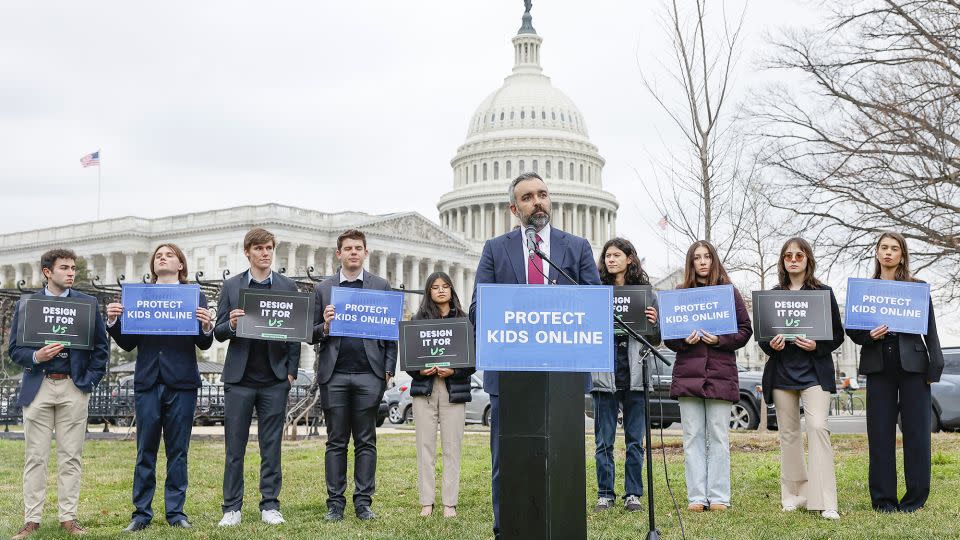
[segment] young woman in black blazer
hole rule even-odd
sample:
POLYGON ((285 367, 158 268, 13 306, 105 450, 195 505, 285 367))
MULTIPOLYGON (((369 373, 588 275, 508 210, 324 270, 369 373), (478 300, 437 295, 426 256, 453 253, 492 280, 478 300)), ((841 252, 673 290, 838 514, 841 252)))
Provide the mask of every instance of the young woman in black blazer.
MULTIPOLYGON (((412 378, 410 394, 413 399, 414 420, 416 425, 416 445, 418 461, 418 487, 422 517, 431 516, 436 495, 435 490, 436 435, 439 426, 443 459, 441 494, 444 510, 443 515, 447 518, 457 517, 456 508, 458 503, 461 450, 465 421, 465 403, 472 400, 471 375, 475 372, 475 368, 433 368, 407 372, 412 378)), ((426 279, 423 300, 413 320, 466 317, 450 276, 443 272, 435 272, 426 279)))
MULTIPOLYGON (((862 346, 859 372, 867 376, 867 429, 869 445, 869 486, 873 508, 881 512, 903 511, 912 512, 923 507, 929 495, 931 476, 931 434, 932 412, 931 383, 939 381, 944 365, 936 324, 932 300, 929 307, 928 330, 926 336, 890 332, 885 324, 871 330, 846 330, 853 341, 862 346), (901 428, 903 435, 904 471, 906 492, 901 500, 897 500, 896 435, 898 415, 901 419, 901 428)), ((907 243, 901 234, 885 231, 876 244, 874 279, 918 282, 910 273, 907 243)))
POLYGON ((833 333, 833 339, 817 341, 799 337, 789 341, 779 334, 771 340, 757 342, 769 358, 764 367, 762 386, 766 403, 775 403, 781 446, 781 508, 788 512, 803 508, 818 512, 826 519, 839 519, 833 449, 827 424, 831 395, 837 391, 831 353, 843 344, 844 333, 838 304, 831 289, 815 277, 816 262, 811 245, 803 238, 791 238, 782 247, 778 265, 778 284, 774 290, 829 290, 833 333), (805 460, 803 438, 800 429, 800 399, 804 404, 806 430, 809 448, 809 459, 805 460))

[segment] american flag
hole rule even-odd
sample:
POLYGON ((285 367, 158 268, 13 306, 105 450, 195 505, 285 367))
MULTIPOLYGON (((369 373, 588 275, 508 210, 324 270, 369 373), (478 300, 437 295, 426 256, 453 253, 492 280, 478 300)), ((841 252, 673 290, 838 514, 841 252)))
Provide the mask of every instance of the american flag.
POLYGON ((83 167, 98 166, 100 165, 99 149, 98 151, 86 155, 82 157, 80 161, 83 167))
POLYGON ((660 219, 657 223, 657 224, 661 230, 666 230, 668 226, 669 223, 667 215, 665 213, 660 219))

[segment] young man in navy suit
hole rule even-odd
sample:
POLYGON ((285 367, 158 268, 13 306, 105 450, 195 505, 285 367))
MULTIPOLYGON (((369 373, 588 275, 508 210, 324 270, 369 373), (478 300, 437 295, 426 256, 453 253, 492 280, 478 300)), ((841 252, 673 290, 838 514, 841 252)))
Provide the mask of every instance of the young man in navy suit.
MULTIPOLYGON (((22 540, 39 529, 46 492, 47 467, 51 438, 55 435, 57 444, 59 521, 61 528, 71 535, 81 535, 86 532, 77 522, 77 508, 79 499, 83 446, 87 424, 89 395, 104 375, 109 355, 108 338, 100 312, 96 309, 93 350, 66 349, 60 344, 52 344, 39 348, 17 344, 19 302, 14 312, 9 348, 10 357, 24 368, 18 401, 23 410, 25 453, 23 484, 25 523, 13 539, 22 540)), ((42 254, 40 267, 47 284, 41 295, 92 299, 92 297, 72 290, 76 269, 76 255, 71 250, 55 249, 42 254)))
MULTIPOLYGON (((547 185, 537 173, 528 172, 522 174, 512 181, 508 191, 511 212, 518 218, 521 227, 485 242, 476 273, 474 293, 469 312, 470 321, 476 325, 476 285, 484 283, 511 284, 543 284, 547 282, 562 285, 574 285, 552 267, 547 270, 540 256, 529 257, 523 229, 532 225, 537 231, 536 240, 541 251, 581 285, 600 285, 601 281, 590 244, 587 240, 550 227, 551 201, 547 185)), ((491 415, 492 492, 494 515, 494 533, 496 538, 500 538, 500 524, 499 377, 497 371, 484 371, 484 390, 490 395, 491 415)))
POLYGON ((225 395, 225 442, 226 452, 223 486, 223 517, 219 524, 224 527, 240 525, 244 487, 243 466, 253 413, 256 409, 258 424, 258 440, 261 458, 260 477, 260 519, 271 526, 285 523, 280 511, 279 496, 282 481, 281 466, 281 443, 288 395, 299 370, 301 343, 252 339, 236 336, 238 320, 245 312, 239 308, 239 291, 243 288, 297 291, 297 285, 293 280, 271 270, 275 245, 275 236, 263 228, 253 228, 244 236, 244 253, 250 264, 249 269, 229 279, 223 284, 217 304, 217 316, 214 334, 218 341, 229 341, 222 377, 225 395))
MULTIPOLYGON (((164 441, 167 463, 164 499, 166 519, 171 527, 192 528, 184 511, 188 479, 188 451, 196 405, 197 391, 201 386, 196 349, 208 350, 213 340, 213 312, 207 308, 207 297, 201 291, 196 312, 196 331, 194 335, 139 335, 123 333, 121 318, 125 306, 118 302, 107 304, 107 331, 124 351, 137 350, 134 380, 137 445, 137 456, 133 484, 133 503, 135 507, 131 520, 123 532, 135 532, 147 528, 153 517, 152 504, 156 483, 156 463, 161 437, 164 441)), ((181 249, 172 243, 157 246, 150 262, 151 282, 159 284, 185 284, 189 280, 186 259, 181 249)))

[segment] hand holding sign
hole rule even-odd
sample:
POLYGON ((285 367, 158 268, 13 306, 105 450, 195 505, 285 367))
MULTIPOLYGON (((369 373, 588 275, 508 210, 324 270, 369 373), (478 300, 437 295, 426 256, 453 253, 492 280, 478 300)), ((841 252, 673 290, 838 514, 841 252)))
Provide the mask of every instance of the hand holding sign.
POLYGON ((232 309, 229 314, 230 320, 230 326, 232 330, 236 331, 238 323, 238 319, 246 314, 243 309, 232 309))
POLYGON ((117 318, 121 316, 123 312, 123 305, 118 302, 112 302, 106 306, 107 322, 110 326, 116 323, 117 318))
POLYGON ((875 328, 870 331, 870 335, 872 339, 876 340, 880 340, 884 338, 889 331, 888 325, 882 325, 875 328))
POLYGON ((214 314, 212 310, 198 307, 196 311, 196 318, 201 323, 201 327, 204 333, 208 333, 212 331, 214 314))
POLYGON ((61 352, 64 347, 61 343, 53 343, 38 349, 35 353, 35 358, 37 363, 41 363, 49 361, 61 352))

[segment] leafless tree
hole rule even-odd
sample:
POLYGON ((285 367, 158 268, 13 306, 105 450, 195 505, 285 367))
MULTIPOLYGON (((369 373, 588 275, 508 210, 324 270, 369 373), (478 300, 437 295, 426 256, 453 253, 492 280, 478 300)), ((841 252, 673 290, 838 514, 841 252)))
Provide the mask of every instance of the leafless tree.
POLYGON ((752 111, 764 150, 761 160, 775 172, 773 205, 791 212, 816 243, 819 257, 830 264, 848 264, 870 258, 879 231, 896 230, 909 238, 914 271, 924 270, 945 286, 938 291, 943 299, 960 299, 960 174, 960 2, 949 0, 836 0, 819 4, 831 13, 821 29, 787 32, 774 39, 775 52, 768 64, 800 79, 799 84, 774 86, 757 95, 752 111))
POLYGON ((731 96, 746 8, 732 19, 728 18, 721 1, 719 15, 708 11, 708 1, 682 2, 684 6, 692 6, 689 12, 680 9, 677 0, 673 0, 664 6, 662 25, 672 44, 672 56, 659 59, 659 64, 669 75, 669 84, 660 85, 641 67, 644 85, 681 134, 684 143, 683 150, 670 153, 668 158, 655 163, 656 179, 643 185, 660 214, 667 217, 669 227, 691 243, 699 238, 714 242, 726 263, 737 243, 743 215, 743 205, 736 192, 747 156, 735 126, 736 111, 731 96))

